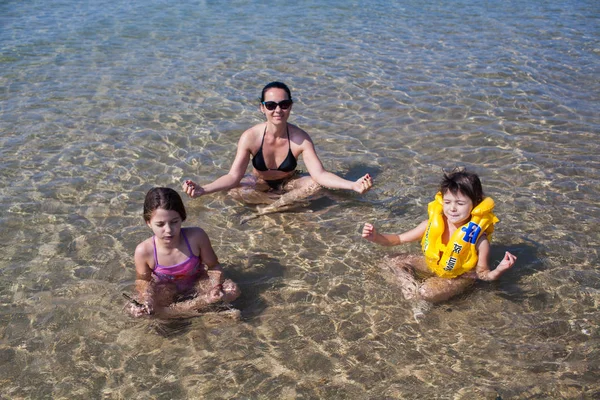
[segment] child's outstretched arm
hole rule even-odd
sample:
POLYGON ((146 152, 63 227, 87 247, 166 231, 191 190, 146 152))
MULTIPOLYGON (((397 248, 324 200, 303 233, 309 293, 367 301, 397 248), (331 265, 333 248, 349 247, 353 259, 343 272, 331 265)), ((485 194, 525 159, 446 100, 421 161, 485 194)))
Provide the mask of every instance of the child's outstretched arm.
POLYGON ((385 246, 393 246, 415 241, 420 240, 425 232, 428 220, 425 220, 416 227, 406 232, 399 234, 384 234, 378 233, 374 226, 370 223, 366 223, 363 228, 362 237, 369 241, 385 246))
POLYGON ((489 266, 490 244, 487 238, 483 238, 478 245, 478 263, 476 269, 478 279, 486 281, 492 281, 497 280, 500 276, 514 265, 517 257, 507 251, 498 266, 492 271, 489 266))

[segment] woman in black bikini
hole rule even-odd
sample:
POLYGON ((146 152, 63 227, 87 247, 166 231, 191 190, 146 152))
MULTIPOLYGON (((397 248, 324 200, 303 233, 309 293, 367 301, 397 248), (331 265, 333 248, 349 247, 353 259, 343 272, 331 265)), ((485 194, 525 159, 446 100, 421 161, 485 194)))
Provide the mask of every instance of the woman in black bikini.
POLYGON ((290 90, 283 82, 271 82, 262 89, 260 109, 268 121, 254 126, 243 133, 238 143, 236 156, 229 172, 211 183, 201 186, 190 180, 184 181, 183 190, 191 197, 197 197, 207 194, 230 189, 229 194, 240 201, 251 204, 267 204, 258 208, 257 216, 282 211, 305 204, 308 197, 313 196, 323 187, 352 190, 361 193, 368 191, 373 184, 372 179, 368 174, 353 182, 326 171, 316 153, 312 140, 306 132, 298 127, 287 122, 291 112, 293 102, 290 90), (296 170, 297 159, 301 155, 310 176, 303 176, 296 170), (244 176, 250 159, 254 168, 251 175, 244 176))

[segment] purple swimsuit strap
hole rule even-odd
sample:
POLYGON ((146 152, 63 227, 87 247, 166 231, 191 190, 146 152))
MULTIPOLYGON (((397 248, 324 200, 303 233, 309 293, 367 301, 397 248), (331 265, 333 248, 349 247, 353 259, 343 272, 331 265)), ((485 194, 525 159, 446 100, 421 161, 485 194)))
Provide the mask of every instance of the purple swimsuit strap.
MULTIPOLYGON (((196 257, 192 250, 188 240, 185 234, 183 229, 182 228, 181 233, 187 246, 190 255, 188 258, 188 260, 196 257)), ((166 267, 161 265, 158 262, 156 246, 155 240, 155 236, 153 236, 154 257, 155 264, 155 268, 158 267, 166 267)))

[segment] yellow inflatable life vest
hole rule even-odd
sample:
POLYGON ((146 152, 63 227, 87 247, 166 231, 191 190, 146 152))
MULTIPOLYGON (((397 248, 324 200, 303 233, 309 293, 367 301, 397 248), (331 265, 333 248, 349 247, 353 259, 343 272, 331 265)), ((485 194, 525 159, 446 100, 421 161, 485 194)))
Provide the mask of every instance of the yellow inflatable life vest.
POLYGON ((456 230, 449 239, 445 246, 442 242, 442 238, 445 227, 443 213, 443 200, 441 192, 437 192, 434 200, 428 204, 428 210, 429 220, 426 231, 421 242, 426 261, 429 268, 441 278, 455 278, 474 268, 477 264, 478 256, 476 249, 476 244, 482 233, 486 233, 489 241, 494 230, 494 224, 499 221, 493 213, 494 203, 493 198, 487 197, 471 211, 471 220, 466 224, 456 230))

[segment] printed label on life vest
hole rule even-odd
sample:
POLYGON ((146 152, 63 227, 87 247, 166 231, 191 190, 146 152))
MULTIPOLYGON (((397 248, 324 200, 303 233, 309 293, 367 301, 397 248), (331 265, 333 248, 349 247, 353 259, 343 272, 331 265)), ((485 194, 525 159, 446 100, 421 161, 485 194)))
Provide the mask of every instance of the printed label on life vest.
POLYGON ((452 271, 456 264, 457 259, 454 257, 450 257, 448 260, 447 264, 444 268, 445 271, 452 271))

